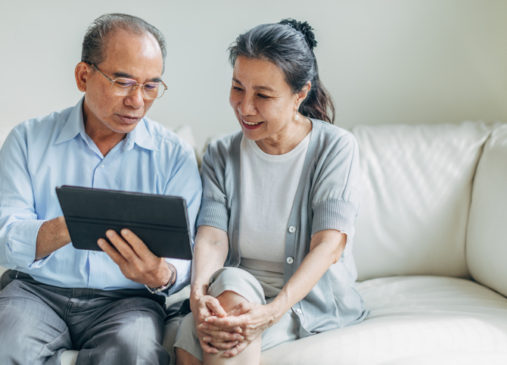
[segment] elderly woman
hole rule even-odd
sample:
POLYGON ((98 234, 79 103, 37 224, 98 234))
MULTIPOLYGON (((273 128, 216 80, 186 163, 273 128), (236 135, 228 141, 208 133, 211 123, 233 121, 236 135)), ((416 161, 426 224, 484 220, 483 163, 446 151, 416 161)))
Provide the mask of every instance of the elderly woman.
POLYGON ((190 302, 192 312, 182 322, 175 344, 178 364, 259 364, 262 351, 284 342, 357 323, 366 316, 362 300, 354 287, 356 271, 352 255, 354 223, 358 208, 359 188, 358 151, 356 141, 350 133, 331 124, 333 105, 319 79, 317 64, 313 50, 317 43, 310 25, 293 20, 284 20, 279 23, 260 25, 239 36, 230 49, 230 60, 234 68, 230 93, 230 103, 241 127, 241 131, 210 144, 203 161, 202 172, 204 191, 198 222, 190 302))

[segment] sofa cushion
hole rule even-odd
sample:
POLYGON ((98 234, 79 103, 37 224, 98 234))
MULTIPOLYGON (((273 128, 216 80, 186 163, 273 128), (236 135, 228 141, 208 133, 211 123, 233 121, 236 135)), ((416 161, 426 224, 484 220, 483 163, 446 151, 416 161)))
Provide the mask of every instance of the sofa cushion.
MULTIPOLYGON (((467 357, 498 360, 492 364, 507 363, 507 300, 491 290, 469 280, 454 278, 426 276, 414 276, 412 277, 394 277, 369 280, 359 284, 358 288, 365 301, 366 306, 370 309, 370 316, 363 322, 356 325, 331 331, 280 345, 263 353, 262 364, 292 365, 305 364, 339 364, 356 365, 420 364, 424 362, 411 362, 406 359, 432 359, 427 364, 437 365, 458 364, 460 359, 467 357), (456 354, 461 354, 456 359, 452 356, 456 354)), ((488 365, 488 361, 479 363, 488 365)))
POLYGON ((383 276, 424 274, 463 277, 468 275, 465 257, 465 240, 472 181, 481 149, 491 129, 479 122, 465 122, 461 124, 361 126, 352 129, 359 143, 364 188, 362 201, 356 227, 357 232, 354 250, 360 280, 383 276))
POLYGON ((490 138, 486 144, 476 172, 470 213, 467 243, 467 259, 470 271, 475 280, 507 296, 507 240, 505 232, 507 224, 507 123, 495 128, 490 138))

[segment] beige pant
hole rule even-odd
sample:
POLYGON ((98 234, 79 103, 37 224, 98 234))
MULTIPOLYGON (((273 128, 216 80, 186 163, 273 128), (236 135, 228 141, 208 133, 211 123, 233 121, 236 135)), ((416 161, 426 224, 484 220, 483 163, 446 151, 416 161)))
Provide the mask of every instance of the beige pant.
MULTIPOLYGON (((265 291, 262 285, 253 275, 242 269, 231 267, 226 267, 219 270, 211 277, 208 294, 216 297, 226 291, 232 291, 242 296, 250 302, 262 304, 266 304, 265 291)), ((297 318, 290 309, 279 321, 269 328, 265 330, 262 336, 262 351, 288 341, 297 339, 297 318)), ((198 359, 202 361, 202 353, 196 331, 192 313, 189 313, 183 320, 178 331, 174 347, 178 347, 188 352, 198 359)))

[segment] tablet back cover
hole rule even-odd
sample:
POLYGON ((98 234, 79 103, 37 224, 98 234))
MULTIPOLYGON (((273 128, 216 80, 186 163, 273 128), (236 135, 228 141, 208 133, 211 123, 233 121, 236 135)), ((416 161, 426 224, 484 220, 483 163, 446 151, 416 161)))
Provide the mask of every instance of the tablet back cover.
POLYGON ((156 255, 160 257, 168 257, 186 259, 192 258, 190 233, 185 200, 181 197, 149 194, 132 192, 71 186, 63 186, 56 189, 57 194, 71 238, 73 246, 79 249, 101 250, 97 244, 98 238, 106 238, 105 233, 108 229, 112 229, 119 233, 122 228, 127 228, 133 231, 149 248, 156 255))

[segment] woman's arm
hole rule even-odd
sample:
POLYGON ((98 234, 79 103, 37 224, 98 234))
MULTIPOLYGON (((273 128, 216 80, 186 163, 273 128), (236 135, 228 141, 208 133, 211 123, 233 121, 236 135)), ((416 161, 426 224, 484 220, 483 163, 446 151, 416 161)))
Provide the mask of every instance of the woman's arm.
POLYGON ((209 226, 200 226, 196 236, 194 256, 194 260, 192 268, 192 278, 190 298, 190 304, 194 319, 200 344, 203 351, 207 353, 216 353, 220 350, 226 350, 231 348, 237 344, 244 337, 232 331, 222 330, 215 328, 208 328, 201 326, 211 317, 225 317, 227 314, 218 299, 207 294, 209 281, 211 277, 218 269, 222 268, 227 257, 228 249, 228 237, 226 232, 217 228, 209 226), (205 343, 204 338, 208 339, 205 343))
POLYGON ((324 230, 315 233, 311 240, 309 253, 305 257, 300 266, 282 289, 275 299, 268 305, 272 305, 274 312, 279 318, 295 304, 304 298, 311 290, 329 268, 330 266, 338 261, 342 254, 346 244, 346 235, 336 230, 324 230))
POLYGON ((238 345, 224 353, 225 357, 235 356, 266 329, 275 323, 295 304, 305 297, 329 268, 333 264, 339 260, 346 244, 346 235, 336 230, 325 230, 315 233, 311 240, 310 250, 299 267, 272 302, 265 305, 250 303, 244 303, 235 309, 235 317, 230 314, 224 318, 214 317, 210 318, 205 322, 211 326, 216 326, 229 331, 239 326, 245 340, 238 343, 238 345))
POLYGON ((195 240, 194 259, 192 269, 191 291, 190 298, 195 301, 207 294, 208 283, 211 276, 219 269, 223 267, 228 253, 228 237, 226 232, 211 226, 199 226, 195 240))

